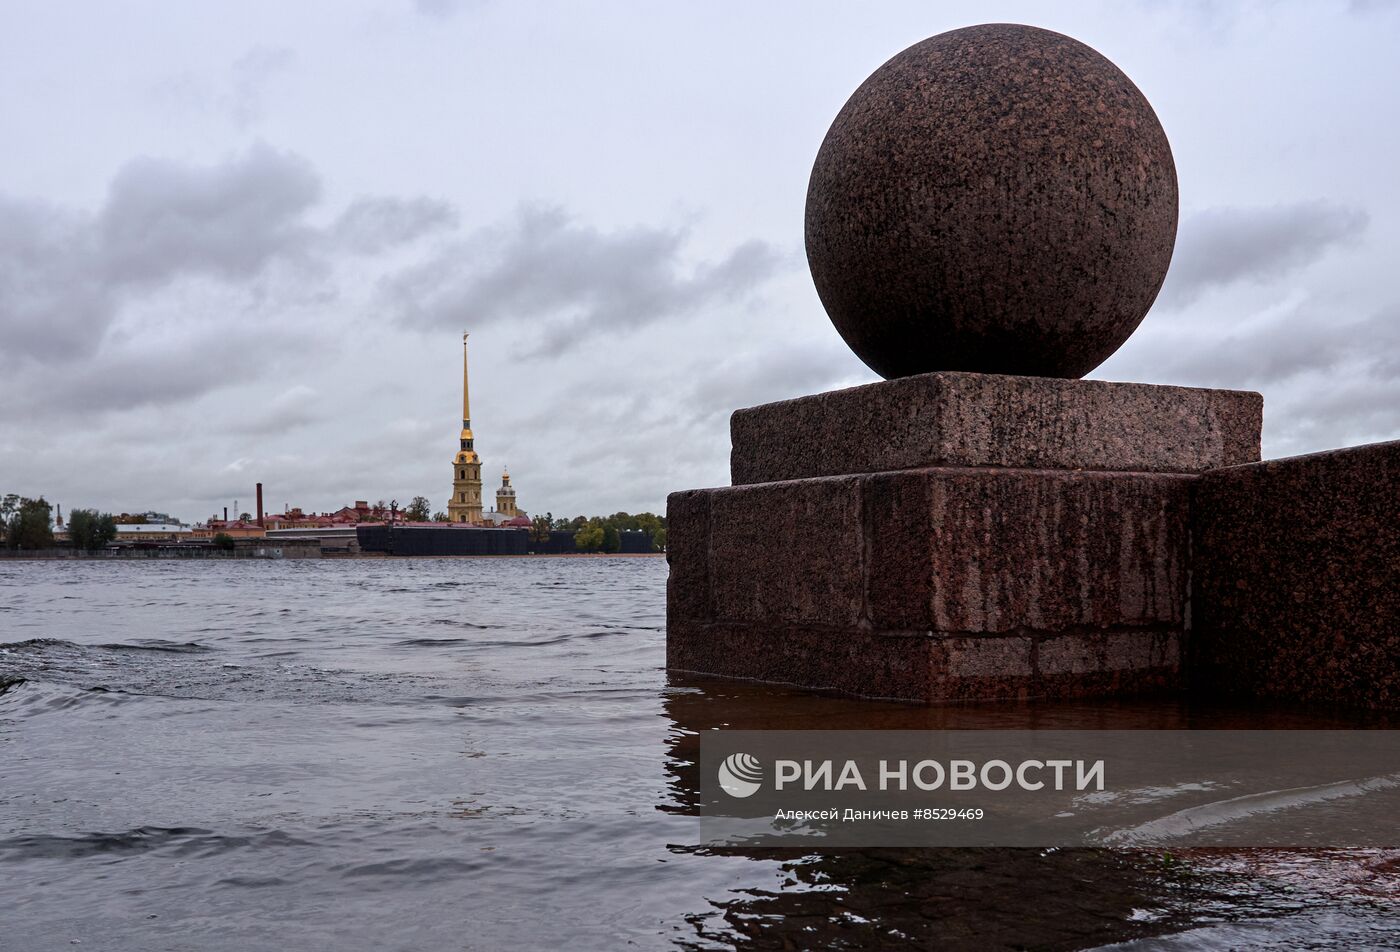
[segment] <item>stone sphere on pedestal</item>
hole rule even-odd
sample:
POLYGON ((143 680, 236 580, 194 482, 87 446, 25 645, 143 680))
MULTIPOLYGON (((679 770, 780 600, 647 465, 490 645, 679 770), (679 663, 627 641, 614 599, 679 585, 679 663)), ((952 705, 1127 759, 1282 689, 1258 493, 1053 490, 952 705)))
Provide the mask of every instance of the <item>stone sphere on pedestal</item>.
POLYGON ((1160 289, 1172 255, 1178 216, 1177 182, 1169 143, 1148 101, 1122 71, 1095 50, 1062 34, 1023 25, 987 24, 939 34, 898 53, 868 78, 841 109, 819 151, 810 180, 806 209, 806 250, 818 293, 838 331, 861 359, 887 379, 941 370, 1074 378, 1086 374, 1113 353, 1141 322, 1160 289))

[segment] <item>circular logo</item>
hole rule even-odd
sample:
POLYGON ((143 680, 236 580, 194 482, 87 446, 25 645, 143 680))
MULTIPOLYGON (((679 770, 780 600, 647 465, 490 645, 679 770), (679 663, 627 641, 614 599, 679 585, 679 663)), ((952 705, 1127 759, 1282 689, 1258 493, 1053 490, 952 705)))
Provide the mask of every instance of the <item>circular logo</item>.
POLYGON ((740 752, 732 754, 723 761, 718 770, 718 776, 721 789, 730 796, 737 798, 746 798, 758 791, 762 781, 762 767, 760 762, 750 754, 740 752))

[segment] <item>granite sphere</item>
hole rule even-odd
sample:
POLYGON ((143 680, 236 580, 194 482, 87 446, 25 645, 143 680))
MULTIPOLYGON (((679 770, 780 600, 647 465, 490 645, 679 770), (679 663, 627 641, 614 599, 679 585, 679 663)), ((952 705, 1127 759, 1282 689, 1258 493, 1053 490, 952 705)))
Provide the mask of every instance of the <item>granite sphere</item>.
POLYGON ((819 150, 808 187, 805 229, 808 260, 820 298, 838 331, 861 359, 886 378, 943 370, 1075 378, 1088 373, 1115 351, 1140 323, 1156 297, 1169 266, 1179 216, 1176 175, 1168 140, 1149 102, 1123 72, 1092 48, 1062 34, 1019 24, 985 24, 936 35, 902 51, 872 74, 841 109, 819 150))

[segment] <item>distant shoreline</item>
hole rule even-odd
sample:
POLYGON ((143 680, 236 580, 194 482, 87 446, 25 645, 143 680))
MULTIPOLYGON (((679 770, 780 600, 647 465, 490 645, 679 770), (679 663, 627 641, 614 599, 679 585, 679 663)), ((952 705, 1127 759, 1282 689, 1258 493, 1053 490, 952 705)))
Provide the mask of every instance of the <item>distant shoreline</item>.
POLYGON ((77 553, 69 551, 39 551, 9 550, 0 552, 0 563, 20 561, 87 562, 119 561, 130 562, 213 561, 345 561, 391 559, 481 559, 618 558, 665 558, 665 552, 641 553, 577 553, 425 555, 396 555, 380 552, 340 553, 320 553, 316 555, 266 556, 247 554, 235 554, 219 551, 205 551, 166 555, 150 554, 152 550, 137 550, 130 552, 77 553))

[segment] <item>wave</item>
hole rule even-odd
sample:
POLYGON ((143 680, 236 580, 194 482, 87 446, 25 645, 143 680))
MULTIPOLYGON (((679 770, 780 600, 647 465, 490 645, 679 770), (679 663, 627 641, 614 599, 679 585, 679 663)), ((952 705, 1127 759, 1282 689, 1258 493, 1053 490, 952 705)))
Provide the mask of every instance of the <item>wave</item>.
POLYGON ((127 642, 88 644, 53 638, 35 638, 17 642, 0 642, 0 650, 28 650, 50 648, 75 649, 82 651, 98 650, 113 651, 147 651, 177 653, 195 653, 213 651, 212 647, 194 641, 178 642, 155 638, 127 642))
POLYGON ((143 639, 135 642, 113 643, 102 644, 95 646, 102 649, 116 651, 125 650, 148 651, 180 653, 195 653, 206 652, 216 650, 212 647, 196 642, 175 642, 162 639, 143 639))
POLYGON ((1189 837, 1205 830, 1286 810, 1362 796, 1378 791, 1400 788, 1400 774, 1388 774, 1356 780, 1351 780, 1251 794, 1187 808, 1132 827, 1114 831, 1101 838, 1104 846, 1132 846, 1158 843, 1189 837))
POLYGON ((242 849, 282 846, 301 846, 316 845, 279 830, 241 835, 218 834, 211 830, 195 827, 170 827, 145 826, 121 832, 92 832, 72 836, 37 834, 0 839, 0 862, 42 859, 78 859, 101 855, 139 854, 159 850, 169 850, 176 855, 205 857, 242 849))
POLYGON ((333 868, 343 876, 349 878, 371 877, 404 878, 437 884, 445 876, 457 874, 469 874, 478 872, 486 866, 485 862, 477 860, 468 860, 452 857, 433 857, 429 858, 395 859, 333 868))
POLYGON ((31 679, 18 676, 0 675, 0 708, 11 714, 37 715, 49 712, 65 710, 83 705, 112 705, 140 699, 142 695, 102 686, 95 686, 84 688, 38 682, 31 679))

